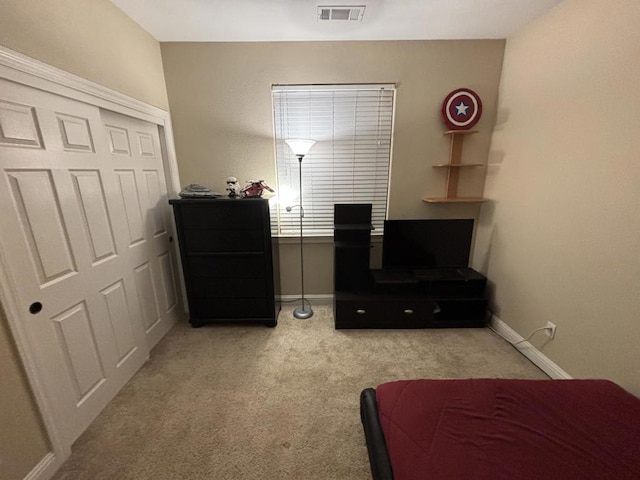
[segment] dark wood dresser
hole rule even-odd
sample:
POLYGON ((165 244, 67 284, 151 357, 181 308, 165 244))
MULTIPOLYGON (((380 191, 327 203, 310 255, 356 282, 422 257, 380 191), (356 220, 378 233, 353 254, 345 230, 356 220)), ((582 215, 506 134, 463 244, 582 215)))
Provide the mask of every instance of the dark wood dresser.
POLYGON ((199 327, 206 323, 221 321, 261 322, 271 327, 277 324, 278 308, 275 301, 275 286, 268 200, 259 198, 245 199, 220 198, 216 199, 173 199, 168 202, 173 206, 179 240, 183 271, 189 306, 190 322, 193 327, 199 327))

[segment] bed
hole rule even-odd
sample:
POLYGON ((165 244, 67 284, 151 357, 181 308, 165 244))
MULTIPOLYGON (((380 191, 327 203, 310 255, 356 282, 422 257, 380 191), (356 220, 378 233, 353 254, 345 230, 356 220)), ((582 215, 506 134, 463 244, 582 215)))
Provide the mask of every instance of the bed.
POLYGON ((510 479, 640 479, 640 400, 613 383, 605 380, 536 380, 469 379, 465 380, 410 380, 387 383, 361 391, 360 406, 373 480, 510 479))

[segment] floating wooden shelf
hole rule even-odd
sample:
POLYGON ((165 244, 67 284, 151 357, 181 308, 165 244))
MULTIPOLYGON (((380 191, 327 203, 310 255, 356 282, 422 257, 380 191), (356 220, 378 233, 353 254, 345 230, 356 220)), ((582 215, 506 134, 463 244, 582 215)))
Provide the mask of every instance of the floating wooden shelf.
POLYGON ((424 197, 423 201, 430 203, 478 203, 485 202, 487 199, 479 197, 424 197))
POLYGON ((482 164, 437 164, 432 166, 434 167, 432 168, 446 168, 465 167, 483 167, 486 165, 482 164))
POLYGON ((443 135, 467 135, 474 134, 480 132, 477 130, 449 130, 444 132, 443 131, 443 135))
POLYGON ((478 167, 484 167, 484 164, 465 164, 461 163, 462 149, 465 136, 477 133, 477 130, 450 130, 443 133, 451 137, 449 163, 439 164, 433 165, 433 168, 448 168, 446 184, 446 197, 424 197, 423 201, 431 203, 476 203, 485 201, 485 199, 477 197, 458 197, 458 185, 460 170, 461 168, 478 167))

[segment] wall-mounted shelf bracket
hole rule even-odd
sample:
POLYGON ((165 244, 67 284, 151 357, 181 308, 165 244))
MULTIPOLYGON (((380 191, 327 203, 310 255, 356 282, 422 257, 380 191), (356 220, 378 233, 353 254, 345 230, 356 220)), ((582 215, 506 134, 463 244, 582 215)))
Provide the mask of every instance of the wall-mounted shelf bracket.
POLYGON ((478 197, 458 197, 458 184, 461 169, 465 168, 480 167, 484 167, 484 164, 461 164, 462 150, 465 136, 477 133, 477 130, 450 130, 443 133, 450 136, 450 150, 449 163, 433 165, 433 168, 447 168, 446 193, 446 197, 424 197, 423 201, 431 203, 467 203, 484 202, 485 199, 478 197))

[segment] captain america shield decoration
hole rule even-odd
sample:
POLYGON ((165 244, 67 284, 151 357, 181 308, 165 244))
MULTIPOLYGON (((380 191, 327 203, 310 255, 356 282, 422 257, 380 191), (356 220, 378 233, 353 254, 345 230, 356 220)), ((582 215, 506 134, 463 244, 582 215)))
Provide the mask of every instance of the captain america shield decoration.
POLYGON ((480 97, 473 91, 469 89, 461 88, 455 90, 448 94, 443 103, 442 108, 443 119, 448 128, 455 130, 464 130, 472 128, 480 119, 482 112, 482 103, 480 97))

